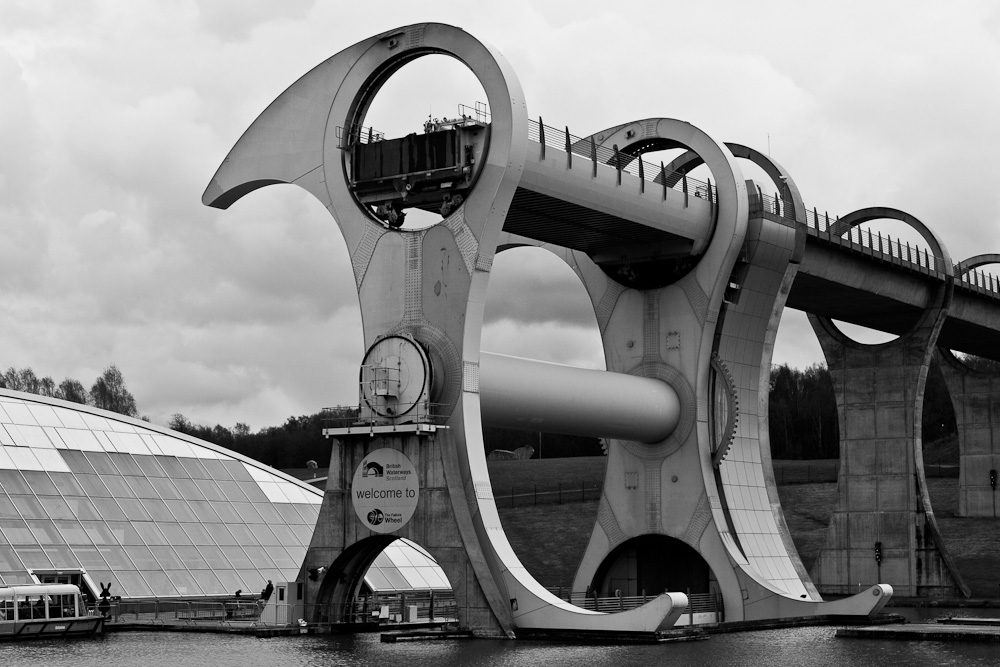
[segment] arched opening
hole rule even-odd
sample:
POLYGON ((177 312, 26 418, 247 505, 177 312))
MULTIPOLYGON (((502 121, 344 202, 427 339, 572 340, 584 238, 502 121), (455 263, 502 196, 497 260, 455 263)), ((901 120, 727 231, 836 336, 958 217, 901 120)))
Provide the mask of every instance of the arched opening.
MULTIPOLYGON (((504 530, 521 563, 543 585, 568 592, 594 526, 598 501, 604 480, 606 458, 597 439, 494 428, 484 424, 484 435, 493 494, 504 530), (558 540, 551 539, 552 525, 562 526, 558 540)), ((481 349, 485 351, 593 369, 605 369, 602 340, 590 298, 575 272, 560 258, 543 248, 519 247, 502 250, 494 259, 485 311, 481 349)))
POLYGON ((797 479, 798 470, 809 465, 799 462, 819 459, 834 460, 839 457, 839 425, 834 390, 821 346, 804 312, 785 307, 777 332, 770 377, 768 410, 769 416, 769 437, 776 481, 780 485, 787 479, 797 479))
MULTIPOLYGON (((710 167, 689 147, 675 140, 662 137, 635 139, 635 131, 633 127, 622 132, 600 132, 593 136, 596 146, 597 159, 611 166, 620 166, 621 170, 646 181, 649 187, 664 188, 664 197, 667 189, 681 191, 693 201, 718 203, 718 179, 713 175, 710 167)), ((633 255, 595 258, 596 262, 609 277, 627 287, 644 290, 661 288, 674 283, 689 273, 698 263, 704 248, 697 255, 667 253, 645 257, 633 255)))
POLYGON ((588 594, 599 598, 648 596, 657 595, 664 592, 682 592, 692 595, 707 595, 716 592, 717 586, 709 565, 695 550, 680 540, 662 535, 644 535, 627 541, 612 551, 597 570, 588 594))
POLYGON ((345 162, 350 187, 358 202, 374 219, 393 229, 418 230, 434 225, 459 207, 473 186, 488 149, 490 116, 483 87, 471 70, 455 58, 438 53, 413 58, 394 71, 387 79, 377 79, 370 83, 375 92, 365 91, 367 105, 351 128, 341 128, 341 145, 350 146, 349 157, 345 162))
MULTIPOLYGON (((1000 515, 1000 456, 991 444, 997 412, 996 386, 1000 386, 1000 361, 951 350, 939 349, 933 367, 938 367, 946 380, 947 408, 953 408, 956 418, 955 434, 924 445, 924 472, 941 535, 974 598, 991 596, 995 590, 995 546, 1000 538, 1000 526, 994 519, 1000 515)), ((930 407, 925 403, 925 421, 930 407)))
MULTIPOLYGON (((457 620, 458 612, 448 577, 429 552, 410 540, 390 535, 380 535, 361 540, 347 549, 331 565, 323 580, 312 615, 315 621, 356 625, 367 625, 383 623, 443 623, 457 620)), ((319 572, 310 572, 308 576, 318 578, 319 572)))
POLYGON ((847 338, 855 342, 868 345, 878 345, 896 340, 899 336, 897 335, 851 323, 837 320, 831 320, 835 327, 847 338))

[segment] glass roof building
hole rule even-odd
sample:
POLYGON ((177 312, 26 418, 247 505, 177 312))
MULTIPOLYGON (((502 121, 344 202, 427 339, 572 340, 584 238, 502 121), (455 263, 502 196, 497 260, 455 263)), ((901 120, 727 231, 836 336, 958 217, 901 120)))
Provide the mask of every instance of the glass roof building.
POLYGON ((387 546, 376 558, 364 577, 365 584, 371 592, 423 590, 435 591, 451 590, 451 586, 444 572, 430 554, 417 544, 402 538, 387 546))
POLYGON ((55 574, 75 573, 96 595, 98 583, 112 582, 111 594, 126 598, 223 595, 259 592, 269 581, 296 581, 319 513, 322 491, 234 452, 158 426, 95 408, 0 388, 0 580, 3 586, 54 580, 55 574))

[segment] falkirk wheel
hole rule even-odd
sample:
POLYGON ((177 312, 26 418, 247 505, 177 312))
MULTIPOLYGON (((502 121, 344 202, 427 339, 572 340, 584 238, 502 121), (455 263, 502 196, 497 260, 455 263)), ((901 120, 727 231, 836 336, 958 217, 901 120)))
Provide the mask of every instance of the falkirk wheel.
POLYGON ((204 204, 223 209, 257 188, 276 183, 296 183, 319 199, 335 219, 348 246, 362 313, 364 341, 358 412, 335 430, 326 494, 303 569, 312 573, 304 594, 307 621, 345 622, 370 564, 387 545, 401 536, 421 544, 443 568, 455 592, 460 626, 485 637, 542 631, 647 633, 672 627, 688 609, 688 591, 720 598, 725 621, 870 614, 884 607, 892 587, 877 583, 851 597, 824 602, 794 549, 776 494, 767 442, 766 399, 774 334, 804 245, 802 201, 794 184, 778 163, 747 147, 717 142, 690 123, 661 117, 627 122, 582 139, 529 120, 519 80, 501 53, 456 27, 418 23, 371 37, 329 58, 294 83, 259 116, 234 146, 203 194, 204 204), (546 590, 521 564, 501 525, 485 461, 483 423, 602 437, 609 441, 607 469, 597 519, 575 578, 574 591, 603 596, 630 586, 652 596, 646 604, 613 614, 578 607, 546 590), (480 350, 484 305, 494 255, 507 247, 543 246, 566 261, 587 290, 599 323, 608 371, 589 371, 489 354, 480 350), (428 53, 452 56, 470 69, 486 93, 490 116, 429 123, 423 133, 395 139, 374 136, 364 122, 376 91, 403 65, 428 53), (783 209, 780 214, 751 217, 739 160, 755 161, 776 184, 783 209), (644 151, 687 148, 679 164, 653 169, 641 161, 644 151), (404 216, 415 208, 441 213, 441 221, 422 230, 407 228, 404 216), (713 174, 707 183, 690 182, 685 172, 697 162, 713 174), (637 560, 646 579, 615 578, 637 560))

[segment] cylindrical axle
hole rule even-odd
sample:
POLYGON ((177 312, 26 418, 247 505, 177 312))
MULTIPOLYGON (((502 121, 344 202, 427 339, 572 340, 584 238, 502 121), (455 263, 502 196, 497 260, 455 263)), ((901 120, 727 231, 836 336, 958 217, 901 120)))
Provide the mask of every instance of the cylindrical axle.
POLYGON ((677 394, 671 386, 659 380, 604 371, 586 369, 484 352, 480 355, 480 393, 482 417, 485 424, 498 427, 596 437, 606 437, 651 443, 660 441, 672 433, 680 418, 680 404, 677 394))

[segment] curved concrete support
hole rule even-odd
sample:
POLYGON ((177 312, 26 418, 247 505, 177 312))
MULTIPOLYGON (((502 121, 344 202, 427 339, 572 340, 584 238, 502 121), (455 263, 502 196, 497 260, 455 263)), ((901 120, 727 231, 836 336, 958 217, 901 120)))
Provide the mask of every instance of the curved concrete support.
POLYGON ((894 590, 892 586, 885 584, 877 584, 866 588, 853 595, 835 600, 820 602, 804 599, 793 599, 786 596, 775 596, 765 597, 753 602, 748 602, 746 614, 748 618, 766 619, 771 618, 791 618, 825 616, 866 616, 880 612, 892 597, 894 590))
MULTIPOLYGON (((805 209, 798 189, 790 174, 775 161, 753 149, 737 144, 728 144, 735 156, 752 161, 767 173, 782 196, 784 216, 754 213, 750 219, 744 255, 746 264, 735 272, 738 290, 726 305, 718 345, 718 357, 733 376, 742 379, 735 385, 740 408, 738 427, 729 452, 719 467, 719 474, 733 534, 749 567, 781 594, 798 602, 803 598, 816 604, 822 601, 801 561, 784 518, 771 464, 768 413, 771 363, 775 338, 787 298, 796 275, 806 241, 805 209)), ((757 601, 752 598, 746 601, 747 615, 759 613, 757 601)))
MULTIPOLYGON (((784 519, 774 481, 767 429, 767 402, 771 354, 780 317, 805 245, 805 210, 799 190, 788 172, 771 158, 743 145, 727 143, 734 156, 752 161, 769 175, 783 199, 783 216, 757 215, 750 219, 744 247, 746 263, 738 265, 731 278, 740 288, 724 307, 717 351, 724 365, 739 381, 735 383, 740 412, 737 431, 730 451, 721 464, 717 481, 723 492, 726 523, 721 531, 747 596, 739 602, 747 618, 781 617, 781 600, 812 605, 810 613, 828 613, 799 558, 784 519)), ((596 135, 608 143, 632 132, 632 143, 620 143, 620 150, 626 153, 663 147, 639 133, 640 123, 630 123, 596 135)), ((698 154, 690 150, 668 166, 666 170, 683 174, 704 162, 698 154)), ((856 613, 865 613, 871 599, 860 597, 852 603, 856 613)), ((733 618, 732 602, 727 598, 727 618, 733 618)), ((578 573, 576 585, 581 586, 585 579, 578 573)))
MULTIPOLYGON (((419 542, 444 566, 456 593, 461 624, 481 634, 512 634, 515 628, 533 627, 542 615, 560 629, 659 627, 676 612, 682 598, 660 598, 622 617, 583 611, 553 596, 524 569, 510 547, 497 514, 486 465, 480 415, 479 346, 487 283, 498 236, 524 168, 528 131, 523 92, 508 62, 497 52, 455 27, 430 23, 403 27, 366 40, 325 61, 285 91, 249 128, 212 179, 203 198, 207 204, 223 208, 260 186, 278 182, 298 183, 319 198, 330 209, 348 245, 361 303, 365 343, 370 346, 383 335, 406 334, 426 348, 438 380, 430 400, 443 406, 447 429, 431 435, 342 436, 334 448, 326 497, 304 567, 331 567, 324 577, 348 576, 336 570, 340 555, 369 532, 349 511, 352 474, 369 452, 385 447, 403 452, 417 469, 421 498, 412 519, 392 534, 419 542), (425 230, 388 229, 356 202, 345 171, 351 145, 342 144, 343 128, 361 127, 374 94, 395 71, 414 58, 431 53, 449 54, 467 65, 485 89, 491 113, 489 148, 477 181, 463 203, 442 222, 425 230)), ((307 603, 315 602, 317 591, 330 591, 330 604, 342 604, 351 587, 327 587, 324 581, 307 595, 307 603)))
MULTIPOLYGON (((649 136, 668 137, 705 155, 718 183, 718 210, 716 228, 698 266, 677 284, 658 290, 639 292, 614 283, 585 253, 555 249, 580 276, 594 304, 603 334, 608 370, 656 379, 672 385, 680 398, 681 414, 677 429, 666 439, 652 444, 614 439, 608 469, 620 468, 613 482, 606 481, 599 524, 592 536, 576 581, 591 575, 614 546, 632 535, 663 531, 668 523, 674 533, 685 533, 688 518, 697 513, 696 528, 686 535, 690 544, 698 542, 711 514, 710 504, 702 488, 698 443, 707 433, 707 415, 699 415, 693 386, 707 393, 713 326, 701 326, 705 321, 715 324, 729 275, 745 235, 747 208, 745 184, 730 154, 693 125, 670 119, 648 119, 642 123, 649 136), (666 455, 682 450, 688 466, 684 486, 693 492, 681 498, 670 497, 663 491, 672 484, 663 465, 666 455), (643 489, 639 495, 623 492, 624 466, 636 469, 643 489), (607 508, 609 498, 615 499, 615 511, 607 508), (611 531, 615 541, 607 539, 607 529, 611 531)), ((714 552, 719 569, 730 568, 723 548, 714 552)), ((733 600, 740 599, 738 584, 731 587, 733 600)), ((586 590, 588 583, 573 590, 586 590)), ((518 244, 514 238, 502 242, 518 244)))
MULTIPOLYGON (((749 405, 740 422, 733 456, 722 463, 727 480, 718 479, 725 495, 724 514, 736 517, 715 523, 709 516, 709 495, 704 492, 692 514, 687 514, 688 502, 718 483, 716 479, 695 481, 712 466, 684 458, 695 448, 655 452, 639 450, 634 443, 613 442, 597 526, 573 585, 578 594, 590 587, 596 570, 615 548, 638 535, 658 533, 674 536, 696 549, 709 564, 717 580, 711 586, 723 594, 726 620, 758 619, 831 614, 863 615, 878 610, 886 601, 870 591, 833 603, 821 602, 797 554, 781 512, 769 459, 766 401, 771 352, 780 314, 804 248, 804 228, 790 220, 768 215, 765 220, 750 220, 744 247, 749 263, 733 273, 747 292, 733 303, 725 303, 720 332, 717 323, 704 323, 705 329, 719 331, 719 347, 742 381, 738 383, 740 406, 749 405), (627 521, 631 516, 640 519, 655 495, 676 521, 665 521, 662 514, 654 521, 627 521), (626 480, 631 475, 639 487, 631 491, 626 480)), ((538 244, 561 257, 578 273, 591 295, 612 369, 623 350, 608 343, 614 326, 627 326, 615 320, 615 310, 640 294, 607 281, 585 255, 507 234, 499 248, 538 244)), ((623 139, 630 130, 636 133, 633 140, 646 147, 670 142, 641 134, 648 121, 627 123, 595 135, 606 142, 623 139)), ((771 163, 767 170, 788 193, 784 212, 804 211, 798 191, 787 172, 771 163)), ((618 336, 618 345, 652 340, 648 321, 640 330, 618 336)), ((682 334, 659 332, 666 339, 659 353, 677 359, 671 347, 682 334)), ((690 385, 677 379, 682 405, 693 398, 690 385)), ((685 318, 671 309, 670 325, 678 326, 685 318)), ((739 154, 761 159, 756 152, 737 146, 739 154)), ((632 318, 643 312, 650 300, 647 296, 641 311, 632 306, 632 318)), ((698 448, 710 449, 705 433, 698 448)), ((877 593, 891 596, 890 587, 881 587, 877 593)))
MULTIPOLYGON (((203 199, 209 205, 224 207, 258 187, 275 182, 297 183, 318 197, 331 211, 347 242, 359 292, 366 345, 389 333, 407 333, 429 348, 431 360, 445 379, 435 400, 448 406, 450 431, 437 439, 446 447, 423 447, 408 451, 405 437, 343 443, 340 448, 359 461, 375 445, 400 449, 416 459, 427 494, 448 500, 450 508, 443 517, 434 502, 399 533, 425 546, 453 577, 463 624, 485 634, 513 632, 508 596, 488 540, 483 540, 477 498, 464 492, 485 475, 473 471, 469 457, 483 459, 477 467, 486 469, 480 432, 466 438, 471 425, 478 430, 478 395, 462 391, 470 385, 468 374, 477 367, 483 304, 495 243, 523 166, 527 142, 527 122, 523 92, 508 62, 496 51, 456 28, 439 24, 417 24, 386 32, 350 47, 313 69, 277 98, 242 136, 209 184, 203 199), (483 86, 492 112, 491 143, 479 179, 462 206, 437 225, 421 231, 388 230, 358 205, 349 189, 341 140, 344 129, 363 125, 364 114, 378 89, 395 71, 414 58, 431 53, 449 54, 467 65, 483 86)), ((330 566, 340 552, 360 537, 356 520, 341 533, 318 531, 308 552, 305 567, 330 566)), ((350 515, 348 495, 352 470, 343 470, 340 484, 331 485, 320 523, 337 522, 350 515)))
MULTIPOLYGON (((452 26, 429 23, 402 27, 362 41, 320 64, 277 98, 242 136, 205 190, 204 203, 223 208, 263 185, 281 182, 299 184, 321 200, 334 217, 348 246, 360 301, 365 342, 369 347, 384 336, 403 335, 420 345, 433 372, 424 400, 439 406, 434 429, 410 428, 389 413, 383 433, 341 435, 333 448, 326 497, 303 568, 330 567, 323 580, 307 588, 306 603, 343 604, 353 595, 372 542, 360 543, 384 528, 352 515, 351 487, 354 475, 377 448, 393 449, 414 465, 420 493, 411 518, 387 535, 409 538, 425 547, 446 570, 457 596, 461 625, 482 634, 511 636, 516 629, 652 631, 672 625, 687 599, 668 593, 635 610, 611 615, 585 611, 553 596, 525 570, 507 540, 493 499, 482 436, 482 393, 489 400, 489 379, 482 385, 480 341, 487 282, 507 214, 525 174, 528 127, 523 94, 508 62, 495 50, 452 26), (489 145, 476 182, 462 204, 438 224, 419 231, 389 228, 358 203, 348 176, 354 128, 362 126, 372 98, 391 75, 412 59, 432 53, 450 55, 466 64, 484 87, 491 112, 489 145)), ((778 510, 766 450, 766 386, 774 331, 805 240, 796 223, 805 212, 796 188, 784 169, 752 149, 723 146, 687 122, 653 117, 609 129, 600 135, 604 144, 685 146, 712 171, 717 196, 691 204, 682 196, 655 208, 652 194, 639 189, 641 225, 658 229, 658 215, 669 218, 658 232, 683 228, 685 219, 700 223, 689 241, 697 262, 668 286, 639 291, 616 282, 583 251, 558 250, 587 286, 601 328, 608 371, 630 375, 625 393, 655 388, 652 409, 670 412, 667 427, 644 415, 612 441, 599 517, 575 581, 582 592, 613 549, 632 537, 665 534, 695 549, 714 575, 697 584, 724 597, 726 621, 827 612, 798 564, 778 510), (747 192, 734 152, 760 163, 780 187, 785 216, 762 213, 750 222, 747 192), (727 458, 728 433, 720 434, 715 405, 741 410, 727 458), (713 368, 733 379, 732 390, 717 390, 713 368)), ((838 604, 852 613, 868 613, 890 589, 878 588, 878 593, 838 604)), ((592 175, 573 173, 573 196, 586 191, 585 178, 604 178, 609 170, 595 166, 592 175)), ((527 230, 533 210, 530 196, 517 214, 527 230)), ((623 226, 631 225, 627 207, 612 216, 623 226)), ((557 197, 559 178, 542 179, 557 197)), ((627 243, 615 252, 635 253, 627 243)), ((613 240, 618 228, 601 231, 613 240)), ((691 262, 670 268, 682 272, 691 262)))
POLYGON ((563 255, 584 282, 594 305, 602 335, 608 369, 668 380, 680 394, 682 416, 678 429, 667 441, 651 446, 632 441, 612 441, 598 520, 573 584, 576 592, 588 590, 599 567, 615 548, 630 539, 647 534, 665 534, 687 543, 706 560, 717 581, 703 584, 723 593, 727 621, 744 619, 742 585, 733 556, 740 554, 729 532, 712 465, 712 452, 708 437, 709 367, 724 294, 746 235, 746 187, 732 153, 690 125, 673 121, 642 120, 620 125, 595 134, 605 146, 616 144, 628 151, 634 143, 646 146, 683 145, 699 155, 709 166, 718 189, 719 219, 709 246, 693 273, 665 288, 643 292, 625 288, 609 279, 586 257, 574 252, 563 255))
MULTIPOLYGON (((950 350, 938 348, 936 357, 948 387, 957 423, 960 455, 959 500, 959 517, 998 517, 1000 494, 998 490, 1000 472, 1000 373, 975 369, 959 360, 950 350)), ((984 253, 959 262, 955 267, 955 281, 969 281, 969 274, 982 266, 1000 263, 1000 253, 984 253)))
MULTIPOLYGON (((746 264, 737 270, 736 281, 740 289, 726 306, 718 347, 719 357, 732 374, 743 379, 736 386, 740 409, 738 430, 729 453, 720 466, 719 475, 732 524, 730 529, 749 568, 756 570, 758 578, 771 582, 777 589, 794 598, 805 596, 814 602, 821 599, 801 562, 782 513, 771 464, 768 425, 768 406, 770 371, 774 342, 783 309, 805 247, 805 209, 800 192, 789 172, 772 158, 744 145, 727 143, 734 156, 754 163, 768 175, 783 201, 782 216, 755 213, 750 220, 745 250, 746 264)), ((667 165, 667 171, 683 175, 703 163, 698 156, 688 151, 667 165)), ((748 608, 759 606, 749 601, 748 608)))
MULTIPOLYGON (((959 360, 951 351, 938 347, 936 353, 936 358, 945 380, 953 406, 958 432, 960 459, 959 492, 959 516, 968 517, 997 518, 1000 496, 998 475, 1000 470, 1000 373, 974 369, 959 360)), ((983 264, 993 263, 997 260, 973 264, 974 258, 958 265, 957 273, 961 275, 983 264)))
MULTIPOLYGON (((556 606, 550 603, 542 603, 528 609, 518 609, 514 613, 518 628, 545 631, 557 631, 569 628, 592 632, 651 633, 672 628, 688 606, 688 597, 682 593, 663 593, 641 607, 612 614, 597 613, 570 606, 556 606)), ((514 589, 519 600, 532 600, 533 596, 525 595, 525 591, 514 589)))
MULTIPOLYGON (((808 315, 821 344, 834 385, 839 419, 840 443, 839 497, 822 551, 811 572, 820 592, 844 595, 869 582, 884 581, 905 597, 970 594, 944 546, 929 498, 923 469, 921 426, 923 395, 930 360, 947 311, 946 307, 929 308, 911 333, 883 345, 864 345, 847 338, 828 319, 808 315)), ((950 285, 940 285, 935 302, 946 303, 950 285)))

